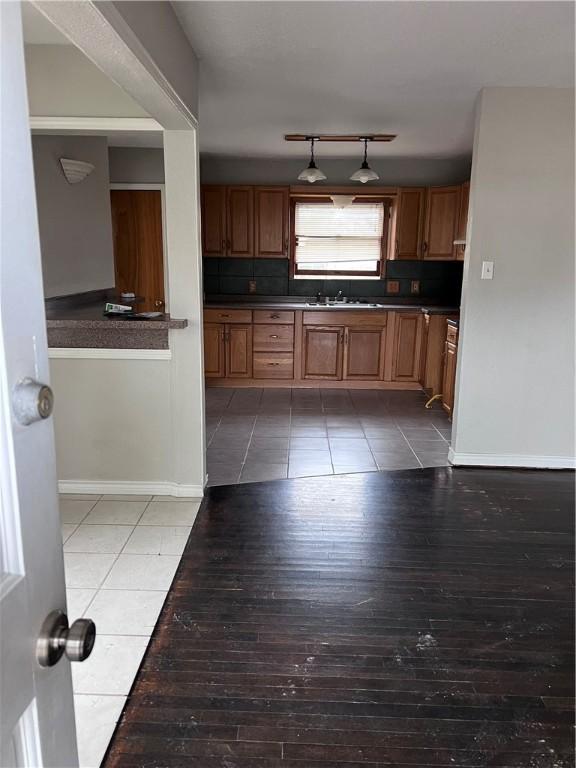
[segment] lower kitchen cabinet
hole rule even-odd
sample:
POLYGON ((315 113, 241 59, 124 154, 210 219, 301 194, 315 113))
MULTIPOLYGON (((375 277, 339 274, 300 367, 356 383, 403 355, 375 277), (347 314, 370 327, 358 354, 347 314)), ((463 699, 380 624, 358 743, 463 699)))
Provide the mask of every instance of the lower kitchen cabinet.
POLYGON ((252 377, 252 325, 247 325, 232 324, 227 326, 226 337, 226 373, 227 377, 248 378, 252 377))
POLYGON ((342 378, 343 342, 344 331, 342 327, 335 327, 305 326, 303 333, 303 367, 302 376, 307 379, 333 379, 337 380, 342 378))
POLYGON ((221 378, 226 375, 225 356, 225 325, 221 323, 204 323, 204 373, 207 378, 221 378))
POLYGON ((447 315, 433 316, 427 320, 444 334, 431 347, 431 339, 437 335, 431 328, 425 343, 425 318, 420 310, 396 311, 390 310, 374 311, 352 308, 342 309, 295 310, 207 307, 204 312, 205 376, 213 386, 257 386, 281 386, 308 387, 312 386, 344 388, 351 385, 366 389, 419 389, 420 385, 440 390, 447 315), (433 385, 425 384, 433 378, 433 385))
POLYGON ((395 317, 393 348, 392 381, 418 382, 420 374, 420 363, 422 348, 423 316, 421 312, 416 313, 398 312, 395 317))
POLYGON ((250 378, 252 374, 252 325, 213 323, 204 323, 204 366, 206 378, 250 378))
POLYGON ((424 390, 430 395, 437 395, 443 392, 443 373, 446 337, 447 319, 456 317, 453 315, 424 313, 423 326, 420 382, 424 390))
POLYGON ((383 374, 385 339, 385 328, 346 327, 344 338, 344 361, 343 378, 349 380, 353 379, 364 380, 377 380, 383 378, 383 374))
POLYGON ((450 416, 453 412, 455 396, 455 388, 457 357, 458 339, 458 328, 448 322, 446 337, 443 378, 442 399, 442 404, 444 409, 450 416))

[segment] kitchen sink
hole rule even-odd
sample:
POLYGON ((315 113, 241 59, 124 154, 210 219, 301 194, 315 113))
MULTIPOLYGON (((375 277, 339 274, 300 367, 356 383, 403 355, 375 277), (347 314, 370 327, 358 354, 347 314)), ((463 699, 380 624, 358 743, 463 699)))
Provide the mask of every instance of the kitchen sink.
POLYGON ((382 308, 386 305, 374 303, 348 302, 329 302, 325 303, 321 302, 307 302, 305 306, 312 307, 332 308, 345 309, 352 309, 375 308, 382 308))

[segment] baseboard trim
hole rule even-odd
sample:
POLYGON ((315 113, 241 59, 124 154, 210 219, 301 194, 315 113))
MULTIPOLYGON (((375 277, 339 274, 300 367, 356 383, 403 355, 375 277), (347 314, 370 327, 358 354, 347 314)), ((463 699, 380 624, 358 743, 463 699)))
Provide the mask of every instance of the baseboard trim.
POLYGON ((448 454, 448 459, 454 466, 476 466, 551 469, 576 469, 576 457, 552 456, 515 455, 481 454, 455 452, 450 448, 448 454))
POLYGON ((180 484, 171 482, 107 481, 61 480, 58 483, 58 489, 60 494, 95 494, 99 495, 110 494, 143 495, 158 495, 178 497, 188 497, 202 499, 205 490, 199 485, 180 484))

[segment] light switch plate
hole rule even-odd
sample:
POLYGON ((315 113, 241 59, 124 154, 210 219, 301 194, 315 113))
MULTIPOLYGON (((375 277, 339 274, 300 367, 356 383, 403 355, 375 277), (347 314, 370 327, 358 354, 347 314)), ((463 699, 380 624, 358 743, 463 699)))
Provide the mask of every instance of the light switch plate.
POLYGON ((489 280, 493 279, 494 269, 494 261, 482 261, 481 280, 489 280))

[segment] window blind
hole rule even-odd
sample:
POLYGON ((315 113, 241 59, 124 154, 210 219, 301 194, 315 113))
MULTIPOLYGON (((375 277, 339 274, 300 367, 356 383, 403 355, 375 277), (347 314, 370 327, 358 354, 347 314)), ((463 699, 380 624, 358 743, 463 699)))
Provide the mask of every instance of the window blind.
POLYGON ((377 270, 381 255, 381 243, 383 234, 384 214, 384 203, 355 203, 345 208, 337 208, 331 204, 297 202, 295 208, 295 232, 296 238, 295 259, 296 267, 306 271, 344 271, 373 272, 377 270))

